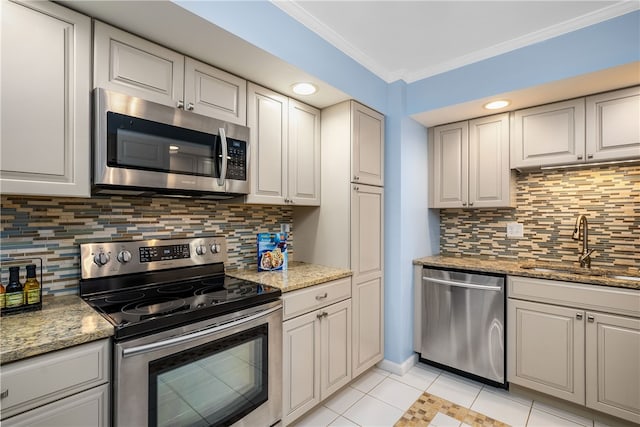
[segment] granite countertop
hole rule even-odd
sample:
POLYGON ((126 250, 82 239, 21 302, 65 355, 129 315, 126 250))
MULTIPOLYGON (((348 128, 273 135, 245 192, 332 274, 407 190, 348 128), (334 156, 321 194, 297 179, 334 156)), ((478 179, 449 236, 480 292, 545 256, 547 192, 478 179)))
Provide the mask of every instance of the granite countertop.
POLYGON ((256 267, 238 270, 227 270, 226 274, 230 276, 263 284, 272 286, 281 289, 283 293, 312 286, 346 277, 352 276, 352 272, 349 270, 299 262, 291 262, 288 266, 288 270, 282 271, 272 271, 258 272, 256 267))
POLYGON ((419 265, 435 267, 443 267, 484 272, 573 282, 640 290, 640 280, 618 278, 613 276, 640 278, 640 269, 620 267, 583 269, 577 265, 567 265, 567 263, 553 262, 522 261, 500 258, 492 258, 480 256, 456 256, 436 255, 413 260, 413 265, 419 265), (553 268, 566 270, 562 271, 553 270, 553 268))
POLYGON ((79 297, 75 294, 65 296, 43 296, 43 310, 5 316, 0 318, 0 327, 2 332, 0 338, 0 364, 5 364, 10 362, 96 340, 113 336, 113 326, 79 297))

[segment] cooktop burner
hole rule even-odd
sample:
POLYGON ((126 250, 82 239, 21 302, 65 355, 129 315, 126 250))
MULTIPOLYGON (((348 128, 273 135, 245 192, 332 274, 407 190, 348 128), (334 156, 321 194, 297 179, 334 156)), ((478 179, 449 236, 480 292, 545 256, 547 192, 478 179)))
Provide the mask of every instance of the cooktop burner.
POLYGON ((118 340, 150 333, 225 314, 278 299, 281 294, 280 289, 269 286, 225 276, 223 261, 226 257, 226 242, 220 238, 182 240, 127 242, 115 242, 81 245, 82 277, 80 284, 80 296, 112 323, 115 329, 114 338, 118 340))

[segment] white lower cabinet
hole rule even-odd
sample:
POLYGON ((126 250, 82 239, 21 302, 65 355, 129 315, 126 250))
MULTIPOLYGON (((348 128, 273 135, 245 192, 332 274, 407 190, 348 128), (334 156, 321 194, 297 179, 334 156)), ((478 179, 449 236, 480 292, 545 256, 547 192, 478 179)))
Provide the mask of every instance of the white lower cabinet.
POLYGON ((350 381, 352 377, 351 372, 351 299, 348 297, 339 302, 318 307, 317 301, 330 301, 333 295, 341 294, 345 283, 350 285, 350 278, 331 282, 330 286, 316 291, 315 287, 289 293, 283 296, 285 319, 283 326, 283 425, 290 424, 350 381), (287 320, 287 305, 291 303, 298 305, 301 301, 308 300, 309 296, 313 297, 312 310, 287 320))
POLYGON ((2 393, 2 425, 11 426, 93 426, 100 427, 110 425, 109 407, 110 353, 110 341, 105 339, 2 365, 0 373, 2 393))
POLYGON ((640 423, 640 333, 640 291, 628 289, 518 277, 508 277, 507 357, 509 382, 566 400, 636 423, 640 423))

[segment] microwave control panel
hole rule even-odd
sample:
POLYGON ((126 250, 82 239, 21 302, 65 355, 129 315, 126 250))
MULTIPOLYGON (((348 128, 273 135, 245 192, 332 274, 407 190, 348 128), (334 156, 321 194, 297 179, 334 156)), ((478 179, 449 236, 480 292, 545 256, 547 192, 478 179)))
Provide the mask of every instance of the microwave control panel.
POLYGON ((236 140, 231 138, 227 138, 228 145, 227 148, 227 169, 226 178, 228 179, 246 181, 247 179, 247 145, 245 141, 236 140))

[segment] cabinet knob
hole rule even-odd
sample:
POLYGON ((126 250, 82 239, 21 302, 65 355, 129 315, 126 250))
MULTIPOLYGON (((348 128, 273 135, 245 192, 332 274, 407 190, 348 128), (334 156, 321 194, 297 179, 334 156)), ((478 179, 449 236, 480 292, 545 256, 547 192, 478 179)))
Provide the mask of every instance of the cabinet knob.
POLYGON ((587 321, 591 323, 592 323, 596 320, 595 319, 593 315, 588 315, 587 317, 587 321))
POLYGON ((593 154, 588 154, 587 157, 589 159, 593 159, 594 155, 593 157, 593 154))
POLYGON ((576 319, 578 320, 582 320, 583 318, 583 314, 581 313, 576 313, 576 319))
POLYGON ((469 202, 469 206, 473 206, 473 202, 469 202))
POLYGON ((467 203, 466 202, 462 202, 462 206, 467 206, 467 203))
POLYGON ((179 109, 183 109, 184 107, 184 101, 180 100, 179 100, 176 105, 177 108, 179 109))
POLYGON ((583 156, 582 155, 578 155, 577 158, 578 160, 582 160, 583 158, 583 156))
POLYGON ((187 110, 192 111, 194 110, 194 104, 190 102, 190 103, 187 104, 187 110))
POLYGON ((4 398, 8 397, 9 393, 9 391, 10 390, 7 389, 3 390, 0 394, 0 399, 4 399, 4 398))

